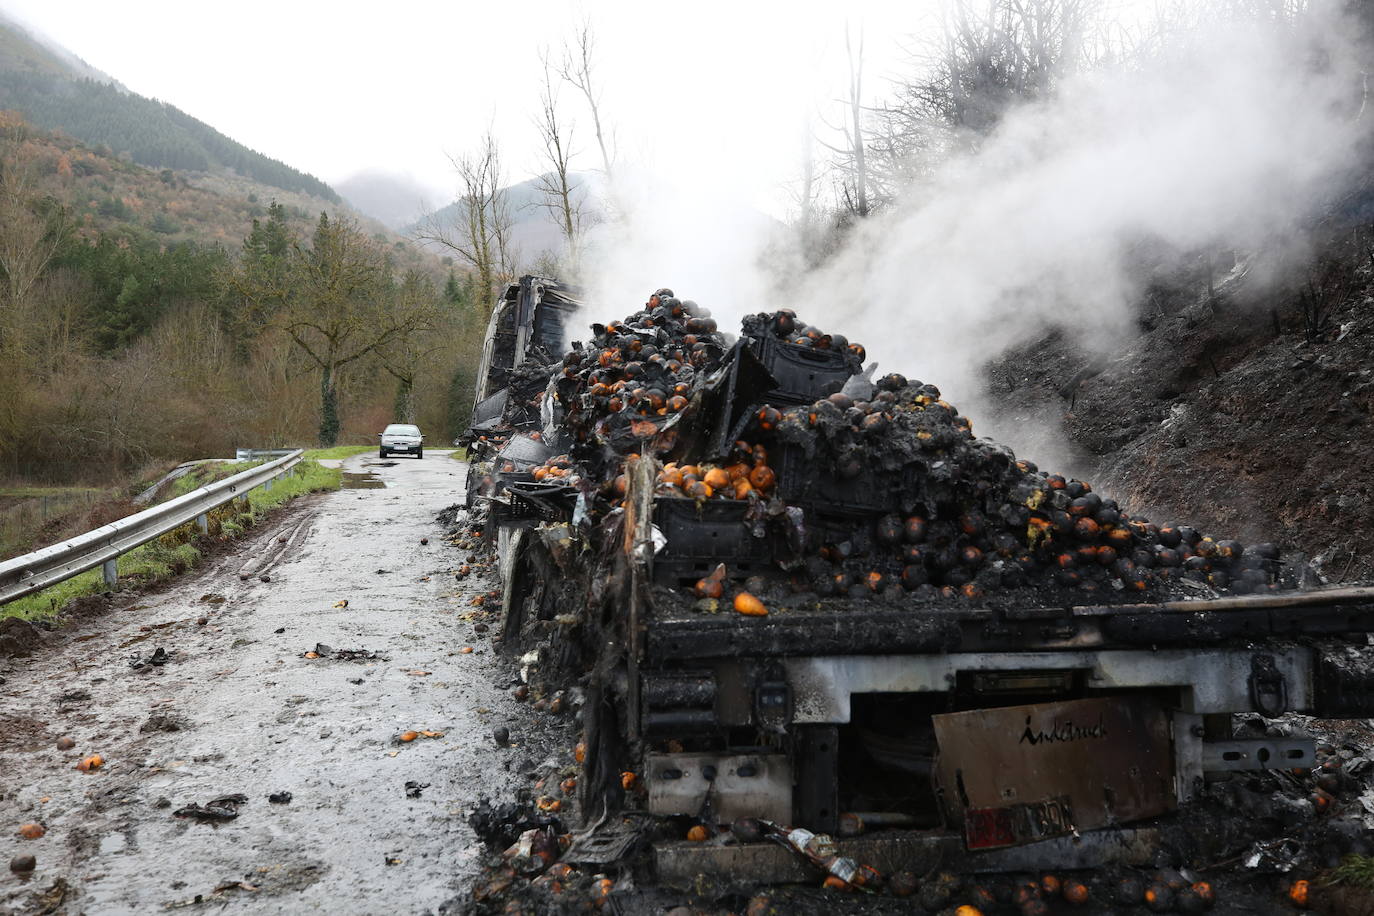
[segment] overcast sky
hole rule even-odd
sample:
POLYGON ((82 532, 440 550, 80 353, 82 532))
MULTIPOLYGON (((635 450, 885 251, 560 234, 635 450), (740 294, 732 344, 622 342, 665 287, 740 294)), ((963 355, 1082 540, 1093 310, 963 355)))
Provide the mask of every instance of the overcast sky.
MULTIPOLYGON (((511 182, 528 177, 540 168, 531 120, 537 104, 541 45, 557 49, 585 17, 594 25, 605 116, 615 128, 621 156, 661 173, 685 169, 724 177, 761 204, 777 196, 777 185, 792 175, 809 118, 840 118, 834 100, 845 87, 845 31, 865 34, 868 85, 879 94, 886 76, 902 68, 909 36, 930 23, 930 0, 903 2, 787 0, 648 4, 640 2, 571 3, 536 0, 497 3, 240 0, 230 4, 159 0, 0 0, 1 7, 139 93, 168 101, 251 147, 332 182, 371 168, 407 173, 448 199, 454 186, 447 155, 461 153, 489 122, 502 142, 511 182)), ((580 168, 599 164, 582 101, 565 89, 566 113, 577 121, 580 168)))

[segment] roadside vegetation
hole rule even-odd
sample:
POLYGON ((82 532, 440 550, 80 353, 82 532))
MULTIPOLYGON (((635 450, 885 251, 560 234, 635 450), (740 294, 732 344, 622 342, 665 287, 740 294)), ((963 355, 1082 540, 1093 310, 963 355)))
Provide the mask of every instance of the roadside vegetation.
POLYGON ((238 447, 370 444, 388 422, 416 422, 437 442, 459 433, 471 401, 472 370, 486 318, 465 272, 412 244, 364 227, 343 212, 311 212, 300 202, 246 200, 189 185, 174 173, 152 171, 29 126, 13 112, 0 112, 0 404, 0 485, 103 485, 126 479, 146 466, 230 454, 238 447))
MULTIPOLYGON (((238 537, 249 531, 277 508, 295 498, 308 493, 339 489, 342 477, 340 469, 326 467, 313 460, 302 460, 293 474, 277 481, 270 491, 260 487, 249 492, 246 506, 235 500, 209 513, 209 535, 201 535, 193 523, 185 525, 131 551, 118 559, 118 572, 122 588, 129 584, 150 585, 164 581, 195 566, 213 544, 238 537)), ((13 617, 33 621, 54 619, 71 601, 108 590, 98 567, 39 592, 0 606, 0 618, 13 617)), ((169 499, 250 468, 254 463, 217 462, 203 465, 173 482, 165 498, 169 499)))

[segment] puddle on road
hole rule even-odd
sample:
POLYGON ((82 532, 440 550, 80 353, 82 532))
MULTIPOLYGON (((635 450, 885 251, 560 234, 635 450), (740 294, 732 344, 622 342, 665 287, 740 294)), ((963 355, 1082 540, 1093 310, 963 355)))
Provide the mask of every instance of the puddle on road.
POLYGON ((384 489, 386 485, 375 473, 342 472, 342 489, 384 489))
POLYGON ((377 461, 375 462, 364 462, 364 467, 393 467, 399 463, 395 461, 377 461))

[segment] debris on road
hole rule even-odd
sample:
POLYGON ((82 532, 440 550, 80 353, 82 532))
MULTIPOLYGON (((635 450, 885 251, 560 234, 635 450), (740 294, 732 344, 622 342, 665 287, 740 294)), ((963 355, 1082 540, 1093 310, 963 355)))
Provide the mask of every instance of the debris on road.
POLYGON ((10 861, 9 866, 11 871, 17 874, 26 874, 33 871, 36 866, 36 857, 30 854, 15 855, 10 861))
POLYGON ((271 804, 289 804, 292 800, 293 796, 291 792, 287 791, 282 791, 269 794, 268 799, 271 804))
POLYGON ((68 750, 75 747, 75 740, 67 736, 63 736, 56 741, 55 745, 58 750, 68 750))
POLYGON ((45 835, 46 831, 44 827, 37 823, 26 823, 19 828, 18 835, 25 839, 38 839, 45 835))
POLYGON ((431 787, 429 783, 420 783, 416 781, 405 781, 405 793, 407 798, 417 799, 421 797, 423 789, 431 787))
POLYGON ((364 649, 335 649, 323 643, 317 643, 313 649, 301 654, 306 659, 328 658, 345 661, 376 660, 386 660, 385 656, 378 652, 364 649))
POLYGON ((239 807, 247 803, 248 797, 240 792, 213 799, 204 805, 194 803, 180 808, 173 812, 173 816, 180 818, 190 818, 204 822, 221 822, 237 818, 239 814, 239 807))
POLYGON ((348 599, 341 599, 332 606, 337 609, 340 608, 344 608, 348 607, 349 603, 348 599))
POLYGON ((99 754, 94 754, 83 759, 75 765, 75 768, 83 772, 90 772, 100 768, 105 764, 105 759, 99 754))
POLYGON ((146 658, 139 656, 132 656, 129 663, 132 669, 137 670, 141 670, 148 666, 156 667, 160 667, 166 664, 171 658, 173 654, 162 647, 157 647, 151 655, 146 658))

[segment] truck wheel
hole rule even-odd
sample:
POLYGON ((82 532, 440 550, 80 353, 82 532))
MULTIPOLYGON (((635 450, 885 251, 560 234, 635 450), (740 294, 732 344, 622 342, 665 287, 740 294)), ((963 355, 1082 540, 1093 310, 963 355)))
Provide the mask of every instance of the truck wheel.
POLYGON ((509 653, 518 651, 522 641, 522 632, 529 622, 552 619, 557 611, 557 569, 546 548, 527 530, 518 533, 510 548, 517 552, 504 585, 501 634, 503 650, 509 653))
POLYGON ((589 822, 596 818, 603 810, 609 814, 620 809, 623 798, 623 790, 619 781, 622 770, 619 752, 625 739, 620 735, 619 717, 613 694, 603 687, 593 686, 588 689, 583 711, 583 738, 585 754, 582 775, 578 782, 579 808, 584 819, 589 822))

